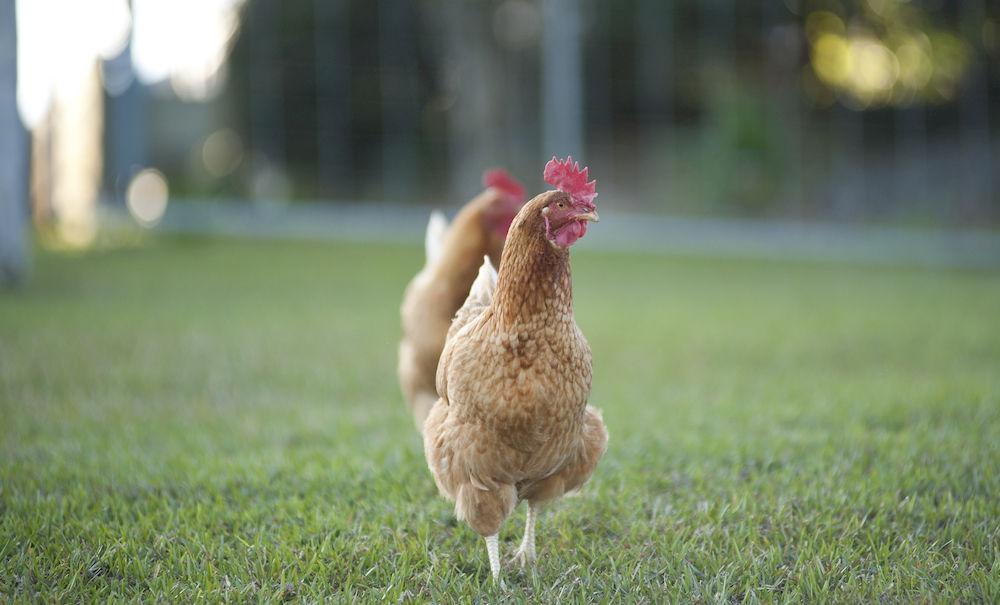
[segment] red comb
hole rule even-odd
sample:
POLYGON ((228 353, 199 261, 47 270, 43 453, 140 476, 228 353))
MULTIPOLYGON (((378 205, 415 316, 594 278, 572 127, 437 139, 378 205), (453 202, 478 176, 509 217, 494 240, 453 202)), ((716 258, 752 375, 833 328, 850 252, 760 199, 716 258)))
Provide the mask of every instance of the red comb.
POLYGON ((510 175, 507 171, 501 168, 494 168, 483 173, 483 185, 488 188, 490 187, 495 188, 507 194, 519 203, 523 202, 525 194, 524 186, 510 175))
POLYGON ((544 168, 543 176, 545 181, 557 189, 570 195, 575 201, 584 203, 594 208, 593 199, 597 196, 596 189, 596 180, 588 181, 588 168, 584 167, 581 171, 578 162, 574 162, 570 155, 566 160, 558 160, 554 155, 544 168))

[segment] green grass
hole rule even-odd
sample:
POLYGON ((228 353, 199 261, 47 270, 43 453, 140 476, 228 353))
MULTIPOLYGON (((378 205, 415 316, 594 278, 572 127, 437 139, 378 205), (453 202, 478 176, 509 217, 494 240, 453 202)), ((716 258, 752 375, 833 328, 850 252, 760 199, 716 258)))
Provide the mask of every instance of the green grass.
MULTIPOLYGON (((1000 274, 592 253, 574 254, 577 318, 595 350, 594 404, 603 408, 612 439, 606 456, 585 491, 546 510, 538 530, 539 566, 528 574, 505 564, 506 592, 492 586, 482 540, 453 517, 450 505, 437 495, 394 379, 399 297, 422 255, 408 247, 169 239, 138 248, 70 255, 39 253, 32 282, 0 298, 0 600, 87 601, 304 600, 563 601, 800 602, 999 602, 1000 589, 1000 274)), ((523 506, 501 532, 503 556, 512 554, 523 526, 523 506)))

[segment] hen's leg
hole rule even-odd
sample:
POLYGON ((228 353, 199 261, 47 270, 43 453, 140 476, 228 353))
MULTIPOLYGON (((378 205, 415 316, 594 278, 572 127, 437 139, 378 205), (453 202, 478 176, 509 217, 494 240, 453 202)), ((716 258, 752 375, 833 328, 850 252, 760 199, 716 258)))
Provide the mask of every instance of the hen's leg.
POLYGON ((494 582, 500 582, 502 587, 502 581, 499 580, 500 565, 499 558, 499 551, 498 534, 496 534, 485 537, 491 571, 494 582))
MULTIPOLYGON (((455 510, 458 517, 465 520, 475 532, 485 538, 492 575, 502 588, 503 583, 499 581, 500 566, 499 561, 499 530, 503 522, 517 504, 516 490, 513 485, 499 484, 491 489, 478 488, 470 482, 462 485, 458 491, 455 510)), ((425 427, 425 441, 435 416, 433 411, 425 427)))
POLYGON ((535 562, 536 558, 535 543, 535 525, 538 510, 536 505, 529 501, 527 507, 525 530, 524 536, 521 544, 518 550, 514 555, 513 560, 518 562, 522 568, 535 562))

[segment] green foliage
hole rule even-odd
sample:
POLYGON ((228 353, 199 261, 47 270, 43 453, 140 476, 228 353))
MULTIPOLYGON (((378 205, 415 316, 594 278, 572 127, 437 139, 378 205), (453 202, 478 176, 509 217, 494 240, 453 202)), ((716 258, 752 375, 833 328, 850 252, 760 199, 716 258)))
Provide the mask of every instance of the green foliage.
POLYGON ((702 197, 713 202, 720 209, 745 215, 760 215, 772 210, 780 198, 782 183, 788 170, 787 126, 773 100, 773 92, 761 90, 759 86, 736 78, 721 77, 713 81, 709 98, 706 124, 699 160, 693 167, 703 191, 702 197))
MULTIPOLYGON (((0 299, 0 599, 48 602, 278 600, 624 602, 1000 602, 998 539, 1000 511, 1000 281, 997 274, 589 253, 574 254, 577 316, 595 351, 594 404, 602 408, 611 433, 610 450, 585 490, 545 511, 538 530, 539 567, 527 574, 505 564, 506 592, 491 586, 484 546, 437 495, 394 381, 397 308, 403 285, 421 262, 416 248, 206 240, 164 240, 143 248, 72 256, 39 254, 34 282, 0 299)), ((523 525, 522 509, 501 533, 504 557, 513 553, 523 525)))

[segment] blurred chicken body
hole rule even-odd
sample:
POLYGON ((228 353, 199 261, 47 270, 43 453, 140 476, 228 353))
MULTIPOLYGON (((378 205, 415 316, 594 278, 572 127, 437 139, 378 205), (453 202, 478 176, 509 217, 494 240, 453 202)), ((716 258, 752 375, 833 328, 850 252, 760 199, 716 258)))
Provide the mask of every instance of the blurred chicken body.
POLYGON ((417 427, 421 430, 428 412, 438 398, 435 386, 435 375, 438 363, 452 319, 467 296, 484 254, 499 262, 507 231, 523 200, 523 187, 501 170, 492 170, 484 175, 485 191, 464 206, 449 227, 443 215, 435 213, 429 221, 426 242, 426 264, 406 288, 401 309, 403 336, 399 349, 398 375, 402 391, 412 413, 417 427))
POLYGON ((592 196, 558 176, 549 178, 552 161, 546 169, 547 181, 570 191, 551 191, 537 196, 522 208, 511 226, 497 277, 485 260, 470 293, 451 326, 437 373, 437 390, 440 395, 424 426, 425 456, 441 493, 455 501, 456 515, 486 539, 493 579, 499 576, 498 530, 520 500, 528 500, 528 516, 524 540, 516 556, 522 565, 534 561, 534 522, 539 505, 581 487, 593 472, 607 445, 607 433, 599 412, 587 405, 591 384, 591 351, 573 316, 569 246, 586 232, 588 221, 598 220, 592 196))

